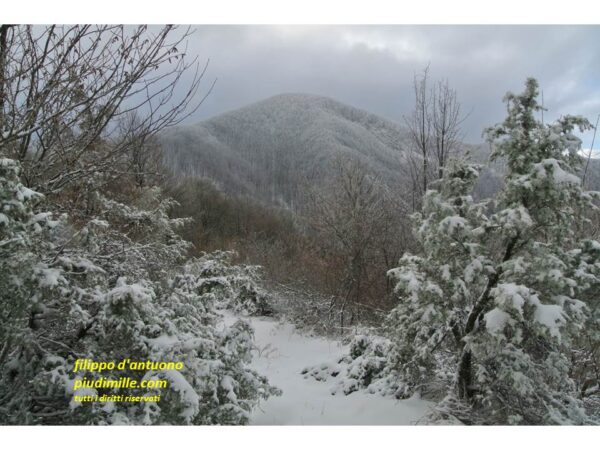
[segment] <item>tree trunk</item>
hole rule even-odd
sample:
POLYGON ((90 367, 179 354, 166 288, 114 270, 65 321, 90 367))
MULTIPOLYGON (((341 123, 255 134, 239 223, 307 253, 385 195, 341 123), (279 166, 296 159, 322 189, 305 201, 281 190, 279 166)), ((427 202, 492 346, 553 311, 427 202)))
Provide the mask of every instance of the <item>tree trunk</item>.
POLYGON ((427 190, 427 185, 428 183, 427 178, 428 166, 427 155, 425 151, 424 153, 423 158, 423 196, 427 190))
MULTIPOLYGON (((467 400, 471 400, 475 391, 472 384, 472 355, 471 351, 465 348, 464 337, 468 336, 475 328, 477 321, 486 308, 490 298, 491 290, 497 285, 502 272, 502 265, 500 264, 496 269, 494 273, 490 275, 484 291, 481 295, 468 316, 463 335, 462 348, 463 348, 457 372, 458 378, 457 383, 459 399, 467 400)), ((512 257, 513 251, 520 236, 515 236, 508 242, 502 263, 507 261, 512 257)))
POLYGON ((8 31, 11 25, 1 25, 0 28, 0 132, 4 132, 4 114, 5 92, 5 83, 6 63, 7 51, 8 53, 7 45, 8 31))
POLYGON ((464 400, 468 400, 472 398, 473 391, 472 386, 472 355, 470 351, 463 351, 459 365, 458 372, 458 392, 459 398, 464 400))

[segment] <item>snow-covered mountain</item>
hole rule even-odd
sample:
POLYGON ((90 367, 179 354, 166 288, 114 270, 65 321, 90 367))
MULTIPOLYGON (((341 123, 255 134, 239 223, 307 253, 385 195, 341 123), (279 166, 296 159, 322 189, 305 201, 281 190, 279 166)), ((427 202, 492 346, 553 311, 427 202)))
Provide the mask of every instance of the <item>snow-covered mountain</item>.
MULTIPOLYGON (((359 160, 392 188, 398 187, 409 174, 402 169, 409 144, 407 131, 403 126, 366 111, 346 105, 330 98, 306 94, 281 94, 193 125, 180 126, 166 130, 160 137, 164 149, 167 166, 178 176, 196 176, 212 180, 220 190, 230 194, 248 196, 267 204, 293 208, 300 203, 309 187, 317 187, 331 176, 335 157, 340 154, 359 160)), ((470 158, 486 167, 476 188, 477 197, 492 196, 501 186, 503 166, 500 162, 489 164, 489 145, 465 145, 462 150, 469 150, 470 158)), ((588 176, 591 188, 600 188, 600 160, 592 160, 588 176)))
POLYGON ((378 116, 325 97, 303 94, 282 94, 191 126, 182 126, 171 129, 161 136, 167 165, 179 175, 201 176, 214 180, 221 189, 229 193, 247 195, 272 203, 295 205, 307 185, 317 185, 329 175, 332 168, 330 163, 340 154, 358 159, 387 182, 392 183, 399 180, 403 150, 407 145, 407 132, 401 126, 378 116))

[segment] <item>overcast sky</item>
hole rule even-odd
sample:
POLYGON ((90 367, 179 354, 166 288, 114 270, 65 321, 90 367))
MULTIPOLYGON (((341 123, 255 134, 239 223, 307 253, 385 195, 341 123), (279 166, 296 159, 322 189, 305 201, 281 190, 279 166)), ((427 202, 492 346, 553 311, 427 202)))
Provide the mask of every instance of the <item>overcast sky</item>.
MULTIPOLYGON (((431 80, 446 79, 457 92, 465 112, 471 113, 465 123, 467 142, 481 142, 482 128, 502 120, 505 110, 501 99, 508 90, 520 91, 527 76, 535 76, 540 82, 549 119, 566 113, 586 115, 593 123, 600 112, 600 26, 228 26, 198 26, 189 43, 188 54, 196 54, 203 60, 211 58, 205 82, 218 78, 213 92, 201 108, 189 121, 194 122, 282 93, 309 93, 327 96, 398 122, 413 107, 412 77, 430 63, 431 80)), ((584 145, 589 146, 592 137, 588 132, 584 145)))

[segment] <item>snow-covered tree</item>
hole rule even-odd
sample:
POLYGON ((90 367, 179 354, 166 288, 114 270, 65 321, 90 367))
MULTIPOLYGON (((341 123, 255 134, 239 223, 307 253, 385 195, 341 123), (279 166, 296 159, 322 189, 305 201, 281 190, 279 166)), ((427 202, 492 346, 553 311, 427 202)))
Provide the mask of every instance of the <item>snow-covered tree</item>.
POLYGON ((463 384, 462 397, 476 400, 500 413, 499 417, 509 422, 542 423, 582 423, 586 421, 571 374, 573 363, 570 359, 573 340, 583 328, 589 311, 581 297, 591 285, 599 286, 597 275, 577 260, 597 243, 577 240, 575 230, 581 223, 581 210, 594 207, 592 201, 596 194, 584 192, 578 177, 574 175, 580 162, 581 140, 573 134, 575 129, 584 130, 591 126, 587 120, 578 116, 565 116, 554 123, 546 125, 536 119, 535 114, 542 107, 537 103, 538 85, 534 79, 528 79, 524 93, 520 95, 507 94, 508 116, 505 122, 485 131, 494 149, 492 158, 505 158, 509 169, 505 187, 498 200, 499 210, 491 219, 487 239, 500 244, 494 255, 495 270, 470 314, 465 340, 459 371, 459 383, 463 384), (471 384, 482 387, 473 390, 471 384))
POLYGON ((154 187, 142 192, 126 205, 100 196, 94 214, 77 231, 77 224, 66 220, 51 220, 51 215, 36 210, 43 205, 43 197, 21 185, 18 176, 18 163, 2 158, 0 166, 0 205, 2 312, 0 332, 3 344, 0 355, 0 422, 20 424, 53 423, 101 423, 242 424, 247 422, 249 412, 260 400, 278 392, 263 377, 247 367, 252 349, 252 331, 248 324, 239 322, 230 327, 219 326, 215 302, 230 303, 242 288, 258 290, 247 271, 230 268, 216 255, 217 262, 212 264, 210 256, 185 262, 187 246, 174 231, 179 221, 171 221, 166 213, 167 202, 154 187), (74 361, 80 358, 117 362, 125 358, 135 361, 179 361, 185 363, 182 371, 111 371, 110 379, 128 376, 134 379, 165 378, 169 387, 160 390, 136 389, 78 389, 77 395, 114 394, 161 395, 160 402, 123 403, 117 402, 74 402, 74 382, 82 377, 96 379, 107 374, 92 372, 73 372, 74 361), (224 280, 240 289, 223 289, 216 279, 224 280))
POLYGON ((404 254, 399 266, 388 273, 396 282, 396 291, 401 300, 389 316, 387 322, 388 333, 395 343, 389 355, 390 367, 399 373, 401 381, 396 396, 408 396, 416 389, 427 392, 437 388, 437 383, 448 383, 453 374, 447 368, 457 364, 456 356, 461 344, 462 328, 469 305, 475 301, 478 292, 485 283, 486 274, 491 271, 490 262, 485 256, 479 243, 482 227, 487 221, 484 212, 484 203, 475 203, 470 194, 478 175, 478 167, 462 161, 453 161, 446 168, 437 190, 429 190, 425 195, 422 212, 414 215, 416 236, 422 245, 423 251, 421 255, 404 254))
POLYGON ((582 190, 579 178, 575 174, 581 141, 573 134, 576 128, 585 129, 591 125, 583 117, 565 116, 552 124, 544 124, 536 119, 538 86, 534 79, 528 79, 524 94, 507 94, 508 118, 502 123, 485 131, 493 150, 492 158, 504 158, 508 168, 505 186, 489 214, 468 195, 476 177, 474 168, 460 164, 446 171, 439 189, 427 193, 422 214, 417 217, 416 235, 423 247, 422 256, 404 255, 400 267, 390 272, 397 281, 399 304, 390 316, 390 325, 395 331, 395 348, 390 361, 410 389, 417 389, 432 378, 442 381, 448 367, 454 367, 453 388, 441 407, 469 422, 488 423, 585 423, 590 420, 584 410, 572 375, 573 363, 571 359, 574 340, 584 327, 590 310, 582 300, 591 287, 598 287, 596 241, 577 241, 575 231, 583 208, 591 208, 594 194, 582 190))
POLYGON ((42 200, 43 196, 29 189, 22 184, 19 177, 20 168, 18 163, 8 158, 0 158, 0 332, 0 340, 2 344, 0 352, 0 365, 4 366, 12 348, 27 337, 26 324, 29 319, 28 315, 37 299, 29 297, 32 291, 38 288, 42 290, 54 274, 41 265, 36 253, 43 245, 40 235, 56 224, 47 213, 34 213, 34 206, 42 200))

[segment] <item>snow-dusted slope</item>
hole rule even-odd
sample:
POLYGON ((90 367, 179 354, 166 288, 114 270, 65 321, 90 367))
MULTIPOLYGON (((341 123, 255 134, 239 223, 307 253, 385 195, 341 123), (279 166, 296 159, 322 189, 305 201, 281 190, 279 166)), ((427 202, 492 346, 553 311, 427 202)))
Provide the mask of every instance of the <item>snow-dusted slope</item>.
POLYGON ((406 146, 407 132, 395 123, 328 98, 304 94, 282 94, 194 125, 177 127, 167 131, 161 137, 168 165, 180 174, 201 176, 211 178, 227 192, 248 195, 273 203, 292 204, 300 200, 299 195, 306 186, 324 180, 331 171, 330 163, 339 153, 360 160, 386 180, 398 179, 403 150, 406 146))
MULTIPOLYGON (((359 391, 346 396, 341 394, 331 395, 331 384, 304 377, 301 373, 302 369, 326 361, 333 361, 342 356, 347 349, 337 341, 307 336, 297 332, 293 325, 264 318, 244 319, 249 320, 255 330, 255 341, 258 349, 252 363, 255 369, 269 378, 270 383, 284 391, 280 397, 272 397, 254 410, 251 419, 252 425, 406 425, 416 423, 429 412, 430 403, 416 398, 405 400, 397 400, 359 391)), ((229 324, 237 319, 228 314, 225 319, 229 324)))
MULTIPOLYGON (((224 191, 231 194, 246 195, 270 204, 293 207, 302 203, 308 187, 318 186, 332 175, 331 162, 340 154, 360 160, 394 189, 408 173, 402 168, 409 145, 407 130, 401 125, 365 111, 349 106, 326 97, 304 94, 281 94, 194 125, 175 127, 165 131, 160 137, 165 153, 165 163, 180 176, 198 176, 211 179, 224 191)), ((468 150, 473 160, 487 167, 476 190, 479 197, 491 196, 500 188, 503 169, 501 161, 490 165, 488 145, 465 145, 462 150, 468 150)), ((589 172, 590 188, 600 188, 600 162, 593 160, 589 172)))

